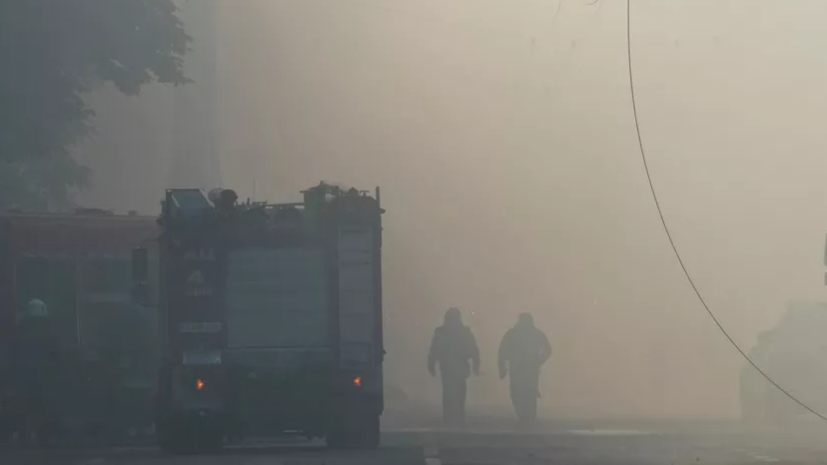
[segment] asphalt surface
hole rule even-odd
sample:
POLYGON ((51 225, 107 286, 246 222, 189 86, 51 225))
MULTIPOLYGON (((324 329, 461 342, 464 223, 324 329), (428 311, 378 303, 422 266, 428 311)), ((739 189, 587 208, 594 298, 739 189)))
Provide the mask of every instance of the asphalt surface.
POLYGON ((653 464, 675 465, 702 464, 827 464, 827 427, 802 425, 780 429, 748 429, 735 425, 688 423, 656 424, 629 424, 624 428, 622 422, 607 422, 602 424, 569 423, 554 426, 544 425, 532 432, 489 426, 457 430, 434 428, 398 428, 384 432, 381 449, 374 451, 354 451, 328 450, 322 444, 291 440, 259 440, 238 448, 231 448, 218 455, 192 456, 165 456, 152 447, 134 447, 64 451, 37 451, 15 450, 0 452, 0 465, 165 465, 169 464, 216 465, 448 465, 653 464))

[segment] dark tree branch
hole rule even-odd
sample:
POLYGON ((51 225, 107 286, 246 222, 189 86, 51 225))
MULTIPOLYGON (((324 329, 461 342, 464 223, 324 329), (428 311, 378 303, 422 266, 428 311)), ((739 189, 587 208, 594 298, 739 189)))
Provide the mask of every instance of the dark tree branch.
POLYGON ((68 149, 93 133, 89 120, 95 114, 85 103, 82 95, 110 81, 124 94, 137 95, 144 85, 153 81, 177 85, 188 82, 182 69, 190 37, 186 34, 173 0, 0 0, 0 55, 4 71, 0 75, 0 207, 14 205, 58 206, 70 202, 72 190, 84 187, 89 180, 89 170, 73 161, 68 149))

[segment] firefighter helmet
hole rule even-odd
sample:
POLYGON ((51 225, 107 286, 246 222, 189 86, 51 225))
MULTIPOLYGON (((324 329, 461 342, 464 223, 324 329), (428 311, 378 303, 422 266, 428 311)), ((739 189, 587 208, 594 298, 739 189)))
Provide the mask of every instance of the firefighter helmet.
POLYGON ((29 301, 27 305, 25 310, 24 317, 30 318, 33 317, 48 317, 48 311, 47 307, 45 303, 39 299, 36 298, 29 301))

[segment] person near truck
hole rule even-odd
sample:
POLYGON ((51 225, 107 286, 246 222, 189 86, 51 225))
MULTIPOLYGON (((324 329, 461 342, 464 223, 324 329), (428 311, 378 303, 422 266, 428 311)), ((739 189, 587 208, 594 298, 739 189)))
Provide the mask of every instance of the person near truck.
POLYGON ((431 376, 436 376, 436 366, 439 365, 442 388, 443 421, 449 426, 461 426, 464 422, 467 391, 467 380, 473 371, 474 375, 479 375, 480 361, 479 350, 474 336, 470 328, 463 324, 460 311, 456 308, 450 308, 445 315, 443 325, 435 330, 431 344, 428 359, 428 369, 431 376))
POLYGON ((522 313, 518 318, 516 325, 507 331, 500 345, 498 357, 498 363, 500 380, 510 376, 510 394, 515 411, 520 423, 527 426, 531 424, 536 420, 537 412, 537 401, 539 397, 539 375, 541 366, 551 357, 552 350, 546 335, 534 325, 534 321, 531 313, 522 313))
POLYGON ((17 431, 21 442, 29 442, 32 438, 33 434, 41 445, 49 442, 57 432, 59 421, 58 407, 59 369, 59 361, 58 342, 47 307, 44 302, 38 299, 31 299, 17 323, 11 356, 13 394, 16 401, 17 415, 17 431))

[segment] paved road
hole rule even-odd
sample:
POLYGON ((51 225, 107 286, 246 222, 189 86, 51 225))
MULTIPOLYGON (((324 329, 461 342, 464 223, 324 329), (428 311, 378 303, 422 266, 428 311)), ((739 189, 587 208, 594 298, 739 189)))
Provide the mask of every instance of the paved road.
POLYGON ((0 454, 0 463, 7 465, 259 465, 530 465, 575 464, 603 465, 648 464, 678 465, 723 464, 731 465, 804 464, 827 463, 827 435, 810 428, 784 434, 773 432, 677 428, 660 430, 609 428, 555 429, 529 433, 504 430, 451 431, 422 428, 386 432, 383 437, 383 447, 377 451, 367 452, 326 450, 318 444, 282 444, 266 443, 229 450, 218 456, 168 457, 151 448, 123 448, 104 451, 46 452, 28 452, 20 451, 0 454))

